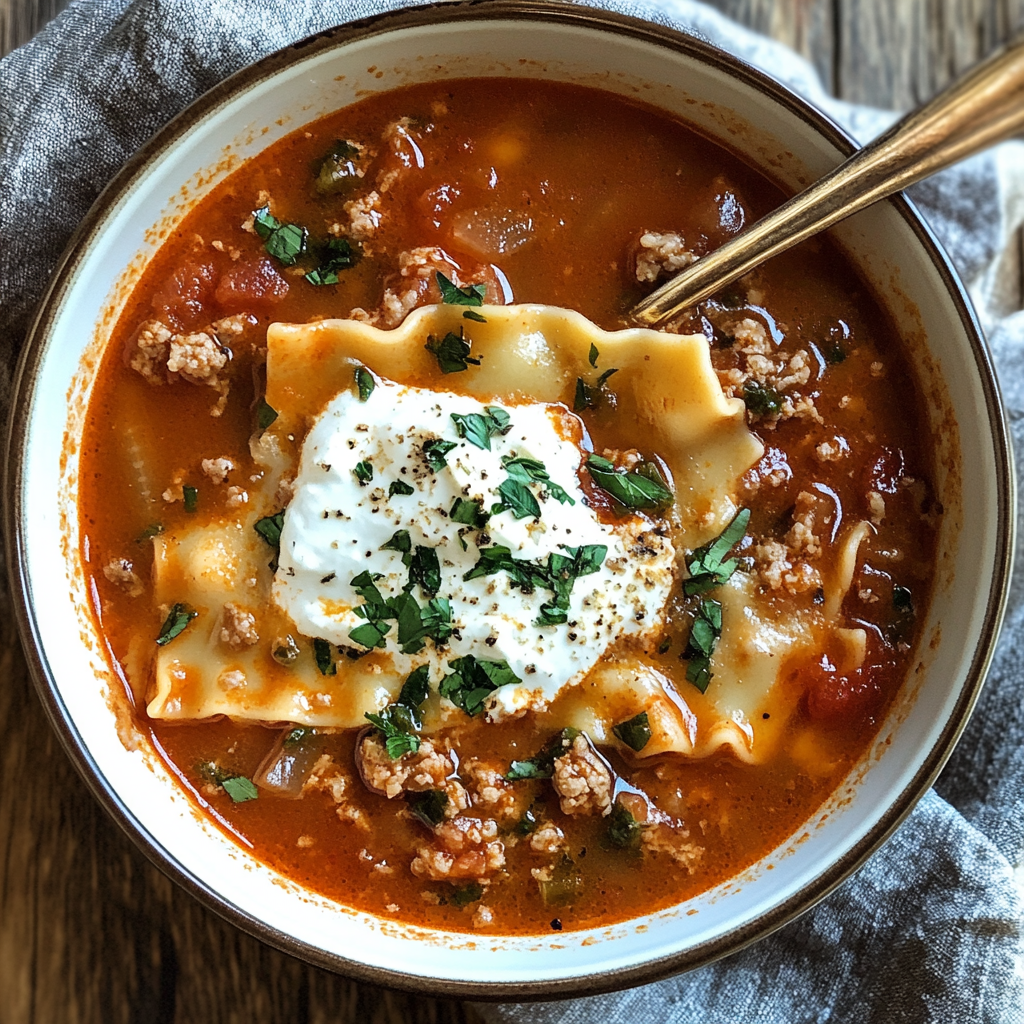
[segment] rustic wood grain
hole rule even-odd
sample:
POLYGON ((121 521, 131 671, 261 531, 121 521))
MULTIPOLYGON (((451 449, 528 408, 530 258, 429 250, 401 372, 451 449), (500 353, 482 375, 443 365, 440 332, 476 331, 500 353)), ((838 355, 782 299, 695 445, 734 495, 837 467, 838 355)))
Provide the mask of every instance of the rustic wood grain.
MULTIPOLYGON (((233 1022, 240 1024, 455 1024, 479 1019, 462 1004, 399 995, 327 974, 267 948, 206 911, 155 870, 99 809, 60 748, 32 691, 5 601, 0 606, 0 1024, 179 1024, 233 1022)), ((809 58, 832 90, 848 100, 906 108, 931 95, 960 71, 1024 27, 1024 0, 712 0, 713 5, 742 23, 787 43, 809 58)), ((0 55, 22 44, 61 10, 66 0, 0 0, 0 55)))

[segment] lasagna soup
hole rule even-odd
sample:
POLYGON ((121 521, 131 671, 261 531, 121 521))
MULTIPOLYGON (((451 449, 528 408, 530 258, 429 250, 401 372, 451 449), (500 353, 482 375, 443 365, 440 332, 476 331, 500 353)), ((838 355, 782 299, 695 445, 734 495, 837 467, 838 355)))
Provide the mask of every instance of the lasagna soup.
POLYGON ((632 327, 628 311, 644 295, 784 200, 767 178, 666 114, 613 95, 553 82, 490 79, 422 85, 370 97, 279 141, 214 187, 160 247, 125 306, 94 387, 84 441, 80 494, 82 553, 136 722, 203 812, 267 863, 308 888, 377 916, 458 931, 537 933, 610 924, 677 903, 735 875, 796 833, 862 757, 909 671, 930 591, 939 508, 932 496, 929 434, 912 372, 887 316, 827 238, 805 243, 659 331, 632 327))

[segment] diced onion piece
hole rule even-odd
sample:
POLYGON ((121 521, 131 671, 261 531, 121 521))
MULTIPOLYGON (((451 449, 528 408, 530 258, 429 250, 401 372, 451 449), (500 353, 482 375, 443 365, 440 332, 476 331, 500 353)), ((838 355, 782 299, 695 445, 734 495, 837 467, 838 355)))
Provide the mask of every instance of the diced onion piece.
POLYGON ((313 730, 292 728, 284 731, 258 768, 253 780, 258 787, 288 799, 297 799, 301 797, 303 787, 323 750, 324 738, 313 730))
POLYGON ((534 232, 534 221, 528 214, 501 207, 488 207, 463 212, 455 216, 453 224, 453 235, 460 247, 483 259, 490 260, 515 251, 531 240, 534 232))

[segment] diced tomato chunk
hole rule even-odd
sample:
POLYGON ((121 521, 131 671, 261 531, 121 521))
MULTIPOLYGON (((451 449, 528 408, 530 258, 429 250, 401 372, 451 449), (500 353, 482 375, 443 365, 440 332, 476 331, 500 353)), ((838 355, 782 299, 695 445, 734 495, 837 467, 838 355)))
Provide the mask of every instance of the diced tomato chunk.
POLYGON ((179 267, 152 297, 152 307, 160 319, 171 322, 172 326, 187 328, 196 326, 208 313, 207 307, 212 299, 215 276, 215 269, 211 265, 188 262, 179 267))
POLYGON ((254 305, 273 305, 284 299, 289 292, 289 284, 268 259, 261 257, 256 259, 237 263, 222 274, 216 286, 215 299, 224 310, 241 310, 254 305))
POLYGON ((880 708, 882 696, 877 669, 868 662, 858 669, 845 675, 841 674, 824 654, 808 673, 807 712, 812 719, 828 724, 856 724, 873 715, 880 708))

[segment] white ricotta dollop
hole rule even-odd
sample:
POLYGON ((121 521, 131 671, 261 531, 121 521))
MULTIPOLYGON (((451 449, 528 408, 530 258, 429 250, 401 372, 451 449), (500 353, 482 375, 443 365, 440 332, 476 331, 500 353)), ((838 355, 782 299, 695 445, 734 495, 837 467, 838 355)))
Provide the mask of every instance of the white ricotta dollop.
MULTIPOLYGON (((401 653, 394 621, 385 637, 384 650, 401 676, 426 663, 431 665, 430 682, 436 687, 453 659, 471 654, 481 661, 505 661, 522 683, 501 686, 487 702, 490 717, 545 707, 564 685, 580 680, 618 638, 657 632, 672 585, 674 554, 670 540, 638 515, 610 524, 601 522, 586 502, 577 475, 583 455, 576 443, 563 435, 574 418, 564 407, 552 405, 487 406, 470 397, 379 381, 366 402, 347 389, 333 399, 314 423, 304 442, 292 500, 285 515, 273 596, 303 634, 358 649, 348 634, 367 621, 352 609, 364 603, 351 581, 366 570, 377 576, 376 585, 383 598, 398 596, 409 584, 410 572, 400 551, 381 549, 399 531, 408 531, 410 544, 436 550, 442 579, 437 596, 449 600, 454 633, 443 646, 429 639, 418 653, 401 653), (504 545, 515 559, 547 564, 549 555, 585 545, 601 545, 608 549, 599 569, 574 581, 565 624, 536 625, 540 608, 554 596, 541 586, 525 594, 504 571, 465 581, 485 549, 504 545), (540 481, 527 484, 542 514, 516 519, 511 509, 493 513, 482 530, 452 520, 449 514, 457 498, 478 502, 485 511, 501 501, 498 488, 510 476, 501 459, 525 456, 540 461, 567 501, 540 481), (509 414, 508 432, 490 438, 490 451, 460 437, 452 415, 485 414, 496 407, 509 414), (440 469, 430 467, 423 445, 438 438, 453 444, 440 469), (412 493, 390 493, 395 482, 412 487, 412 493)), ((423 606, 429 597, 416 584, 410 592, 423 606)))

